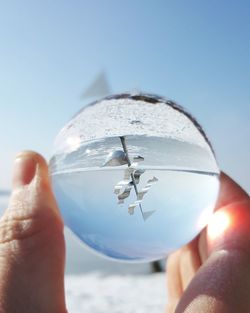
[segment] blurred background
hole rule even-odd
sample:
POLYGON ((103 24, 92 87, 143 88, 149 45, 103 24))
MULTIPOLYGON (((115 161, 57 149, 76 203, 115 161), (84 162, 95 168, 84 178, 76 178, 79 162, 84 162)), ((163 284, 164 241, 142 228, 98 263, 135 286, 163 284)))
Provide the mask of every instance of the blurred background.
MULTIPOLYGON (((250 188, 250 144, 250 5, 249 1, 165 1, 114 1, 89 0, 77 1, 16 1, 0 1, 0 134, 1 144, 0 167, 0 207, 2 211, 6 205, 11 184, 12 163, 16 153, 21 150, 30 149, 40 152, 49 160, 53 151, 53 141, 60 128, 82 107, 95 98, 109 92, 114 93, 137 90, 155 93, 171 98, 183 106, 196 117, 204 128, 213 145, 220 168, 228 173, 249 192, 250 188)), ((150 271, 149 265, 127 265, 111 262, 100 258, 87 251, 66 231, 68 249, 66 287, 70 312, 80 312, 81 307, 90 312, 102 312, 96 303, 90 301, 91 292, 84 297, 80 290, 99 283, 102 276, 103 289, 108 290, 102 296, 102 304, 116 312, 141 312, 138 308, 144 305, 158 313, 166 301, 163 275, 147 276, 150 271), (130 284, 134 284, 134 274, 137 275, 138 290, 144 290, 145 298, 140 298, 127 294, 133 306, 129 308, 123 302, 124 298, 118 295, 110 300, 116 289, 116 284, 128 291, 130 284), (154 281, 156 295, 152 306, 152 300, 147 305, 148 295, 153 292, 145 287, 145 280, 154 281), (85 279, 80 275, 85 272, 85 279)), ((93 294, 97 290, 93 287, 93 294)))

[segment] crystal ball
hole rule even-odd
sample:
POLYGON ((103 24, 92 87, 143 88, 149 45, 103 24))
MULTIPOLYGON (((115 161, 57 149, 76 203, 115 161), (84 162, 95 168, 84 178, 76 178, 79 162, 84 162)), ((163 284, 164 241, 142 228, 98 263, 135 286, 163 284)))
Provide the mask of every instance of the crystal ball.
POLYGON ((86 106, 70 120, 59 133, 55 141, 55 151, 50 163, 50 171, 54 192, 66 226, 87 246, 102 255, 113 259, 134 262, 146 262, 164 258, 171 252, 192 240, 206 225, 213 212, 219 189, 219 169, 210 143, 203 130, 196 120, 181 107, 172 101, 158 96, 146 94, 118 94, 101 99, 86 106))

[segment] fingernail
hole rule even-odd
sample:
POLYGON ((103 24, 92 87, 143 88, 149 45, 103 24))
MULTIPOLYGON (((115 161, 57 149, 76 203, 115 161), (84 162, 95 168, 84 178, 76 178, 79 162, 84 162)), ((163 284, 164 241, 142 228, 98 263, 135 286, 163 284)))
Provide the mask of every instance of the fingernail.
POLYGON ((13 183, 13 187, 14 189, 22 186, 27 185, 32 181, 34 177, 36 172, 37 162, 34 158, 27 153, 23 153, 23 154, 18 155, 16 159, 14 164, 13 183))

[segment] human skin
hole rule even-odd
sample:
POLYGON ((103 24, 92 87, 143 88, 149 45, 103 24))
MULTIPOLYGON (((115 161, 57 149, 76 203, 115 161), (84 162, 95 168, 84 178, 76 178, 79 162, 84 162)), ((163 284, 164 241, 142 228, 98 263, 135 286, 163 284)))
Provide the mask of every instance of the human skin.
POLYGON ((9 204, 3 216, 0 220, 0 313, 66 313, 66 309, 64 293, 64 279, 65 245, 63 230, 63 223, 55 200, 51 190, 46 161, 40 155, 30 152, 23 152, 17 156, 14 167, 13 180, 13 189, 9 204))
MULTIPOLYGON (((0 221, 0 313, 66 313, 64 284, 65 246, 62 219, 52 192, 46 162, 43 157, 33 152, 23 152, 17 156, 14 167, 13 182, 13 189, 9 204, 0 221)), ((224 174, 222 174, 220 196, 217 206, 218 212, 224 212, 230 216, 231 224, 214 238, 214 233, 208 230, 214 229, 212 220, 208 227, 192 242, 170 256, 167 264, 169 301, 166 313, 209 313, 229 312, 240 313, 250 312, 250 198, 240 187, 224 174)))
POLYGON ((201 234, 190 243, 172 254, 168 259, 167 266, 168 306, 165 312, 170 313, 250 313, 250 202, 249 195, 231 179, 226 174, 222 173, 220 179, 220 190, 215 213, 209 224, 201 233, 201 234), (226 219, 227 223, 222 222, 226 219))

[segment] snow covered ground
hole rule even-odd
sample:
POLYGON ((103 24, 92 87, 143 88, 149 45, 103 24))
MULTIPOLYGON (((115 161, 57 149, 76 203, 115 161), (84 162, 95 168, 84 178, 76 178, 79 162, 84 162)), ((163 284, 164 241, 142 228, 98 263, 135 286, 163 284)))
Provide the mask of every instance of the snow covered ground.
POLYGON ((100 273, 91 273, 77 276, 73 275, 66 275, 66 291, 67 307, 70 313, 105 313, 109 312, 116 313, 155 313, 164 312, 164 308, 166 301, 165 275, 163 274, 137 275, 104 275, 100 273))
POLYGON ((67 230, 65 230, 67 249, 66 275, 65 280, 66 292, 66 296, 69 313, 78 313, 82 312, 89 313, 104 313, 108 312, 117 313, 155 313, 164 312, 164 308, 166 304, 166 280, 165 273, 155 274, 151 274, 151 269, 150 264, 132 264, 116 262, 99 257, 83 247, 81 243, 67 230))
MULTIPOLYGON (((67 246, 65 283, 68 313, 158 313, 162 313, 167 300, 165 282, 165 274, 151 274, 150 264, 132 264, 116 262, 108 260, 94 254, 88 250, 73 236, 69 230, 65 229, 66 245, 67 246)), ((8 197, 0 197, 0 214, 7 205, 8 197)))

